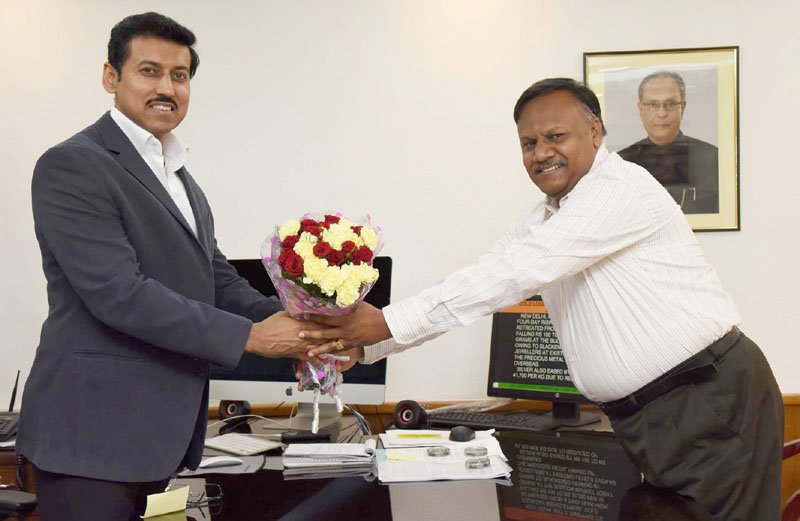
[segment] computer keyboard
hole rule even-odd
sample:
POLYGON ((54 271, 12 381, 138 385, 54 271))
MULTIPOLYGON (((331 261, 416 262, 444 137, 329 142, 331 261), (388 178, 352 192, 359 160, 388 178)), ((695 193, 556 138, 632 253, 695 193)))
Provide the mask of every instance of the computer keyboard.
POLYGON ((283 446, 280 442, 243 434, 239 433, 228 433, 206 439, 204 446, 242 456, 246 456, 253 455, 268 451, 283 446))
POLYGON ((519 413, 512 412, 506 413, 474 412, 440 412, 430 411, 428 417, 431 426, 450 426, 463 425, 475 429, 519 430, 538 431, 545 431, 557 428, 559 424, 549 415, 544 415, 527 412, 519 413))

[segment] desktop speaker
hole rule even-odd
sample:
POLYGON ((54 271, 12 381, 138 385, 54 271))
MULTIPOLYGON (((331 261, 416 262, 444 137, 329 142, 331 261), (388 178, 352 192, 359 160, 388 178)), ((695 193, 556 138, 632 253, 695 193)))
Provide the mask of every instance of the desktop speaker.
POLYGON ((398 402, 393 413, 393 422, 398 429, 416 429, 428 426, 428 416, 426 410, 416 402, 411 400, 405 400, 398 402))
POLYGON ((219 418, 223 420, 237 416, 247 415, 251 413, 251 407, 248 401, 225 400, 221 400, 219 406, 219 418))

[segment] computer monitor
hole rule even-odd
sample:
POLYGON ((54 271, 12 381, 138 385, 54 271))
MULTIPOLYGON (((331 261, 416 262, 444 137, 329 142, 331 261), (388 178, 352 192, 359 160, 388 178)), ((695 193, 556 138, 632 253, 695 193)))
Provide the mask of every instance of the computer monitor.
MULTIPOLYGON (((295 402, 301 405, 303 415, 309 415, 314 398, 313 391, 298 392, 293 359, 265 358, 245 352, 236 368, 228 370, 213 366, 210 375, 210 400, 245 400, 256 403, 270 403, 295 402)), ((353 404, 384 404, 386 376, 386 359, 369 365, 357 364, 344 374, 344 382, 341 388, 343 402, 353 404)), ((266 296, 276 295, 275 289, 260 259, 234 259, 228 261, 250 285, 266 296)), ((373 266, 379 271, 379 278, 366 296, 365 301, 380 309, 390 303, 392 258, 378 255, 373 261, 373 266)), ((334 400, 328 395, 322 395, 320 401, 321 407, 320 416, 322 425, 335 416, 334 400)))
POLYGON ((600 414, 579 410, 579 403, 592 403, 579 392, 572 381, 556 334, 544 303, 539 295, 515 305, 505 308, 493 315, 490 362, 487 389, 488 396, 550 401, 553 409, 547 414, 553 418, 552 427, 586 425, 600 420, 600 414))

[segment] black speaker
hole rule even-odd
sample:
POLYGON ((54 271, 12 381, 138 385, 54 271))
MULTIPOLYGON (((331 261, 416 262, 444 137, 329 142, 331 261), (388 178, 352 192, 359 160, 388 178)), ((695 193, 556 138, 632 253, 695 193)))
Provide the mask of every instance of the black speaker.
POLYGON ((230 432, 237 432, 245 434, 252 433, 249 422, 250 418, 245 417, 251 413, 251 407, 248 401, 221 400, 219 406, 219 418, 227 421, 219 429, 219 434, 224 434, 230 432))
POLYGON ((396 427, 400 429, 416 429, 428 426, 428 416, 426 410, 416 402, 411 400, 405 400, 398 402, 393 413, 393 422, 396 427))
POLYGON ((221 400, 219 406, 219 419, 226 419, 238 416, 247 415, 251 413, 251 407, 248 401, 225 400, 221 400))

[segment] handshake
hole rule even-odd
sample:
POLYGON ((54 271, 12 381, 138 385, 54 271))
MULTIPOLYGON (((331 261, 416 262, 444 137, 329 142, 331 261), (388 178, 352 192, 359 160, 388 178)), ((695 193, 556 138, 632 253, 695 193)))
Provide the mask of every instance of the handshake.
POLYGON ((342 370, 350 369, 363 354, 363 347, 391 338, 391 333, 380 310, 364 302, 358 302, 349 314, 334 316, 310 315, 307 322, 292 318, 285 312, 279 312, 258 323, 253 323, 244 351, 269 358, 290 357, 306 360, 315 358, 324 353, 348 354, 351 360, 342 364, 342 370))

